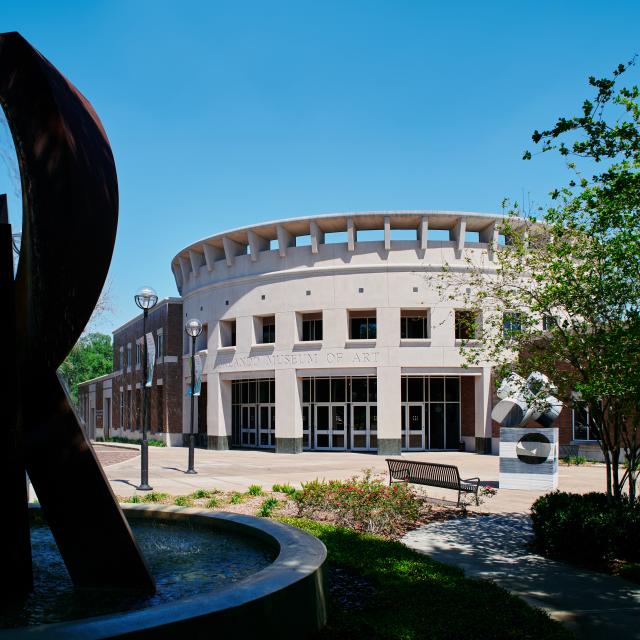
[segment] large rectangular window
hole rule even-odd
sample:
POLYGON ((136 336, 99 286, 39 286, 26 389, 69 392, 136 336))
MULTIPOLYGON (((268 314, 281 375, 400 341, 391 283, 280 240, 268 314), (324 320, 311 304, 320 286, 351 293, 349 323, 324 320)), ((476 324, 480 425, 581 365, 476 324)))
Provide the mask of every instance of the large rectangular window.
POLYGON ((309 313, 302 315, 302 329, 301 340, 306 342, 311 341, 321 341, 323 338, 323 326, 322 313, 309 313))
POLYGON ((455 310, 455 340, 474 340, 478 338, 478 315, 475 311, 469 310, 455 310))
POLYGON ((587 408, 572 410, 573 433, 573 440, 594 441, 597 440, 593 431, 592 423, 589 412, 587 408))
POLYGON ((503 334, 505 338, 512 338, 522 330, 522 314, 519 312, 508 312, 503 314, 503 334))
POLYGON ((163 385, 158 385, 154 387, 155 391, 156 399, 156 432, 160 433, 164 431, 164 389, 163 385))
POLYGON ((427 310, 401 310, 401 339, 416 340, 424 340, 430 338, 429 327, 429 318, 427 310))
POLYGON ((236 319, 231 319, 229 320, 224 320, 220 321, 220 346, 224 348, 225 347, 236 347, 236 319))
POLYGON ((268 344, 275 343, 276 333, 275 316, 265 316, 256 318, 256 332, 257 342, 263 344, 268 344))
POLYGON ((349 338, 353 340, 375 340, 377 333, 376 310, 359 310, 349 312, 349 338))
POLYGON ((156 342, 156 358, 159 360, 164 357, 164 336, 162 332, 158 332, 156 342))

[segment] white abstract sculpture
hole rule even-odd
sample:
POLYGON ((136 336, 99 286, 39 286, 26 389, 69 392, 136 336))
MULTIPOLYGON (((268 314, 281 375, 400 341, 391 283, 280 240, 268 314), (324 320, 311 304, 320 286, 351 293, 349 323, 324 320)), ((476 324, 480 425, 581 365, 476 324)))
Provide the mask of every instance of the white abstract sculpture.
POLYGON ((494 407, 491 417, 503 427, 521 427, 531 421, 536 421, 544 427, 550 427, 560 414, 563 405, 553 394, 558 390, 543 373, 533 371, 526 380, 517 374, 513 373, 503 380, 497 392, 498 397, 502 400, 494 407))
POLYGON ((558 429, 551 427, 561 412, 562 404, 555 396, 557 389, 543 373, 533 372, 525 379, 514 373, 503 380, 497 392, 498 397, 502 400, 492 410, 492 418, 501 425, 500 436, 500 488, 534 490, 556 489, 558 480, 558 429), (538 422, 543 428, 522 428, 532 421, 538 422))

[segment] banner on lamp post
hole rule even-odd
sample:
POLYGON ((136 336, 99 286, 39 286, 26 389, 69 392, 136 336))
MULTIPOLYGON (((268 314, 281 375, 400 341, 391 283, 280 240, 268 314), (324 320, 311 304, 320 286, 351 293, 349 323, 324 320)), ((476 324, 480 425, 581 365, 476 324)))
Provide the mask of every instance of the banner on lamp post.
POLYGON ((146 334, 147 358, 147 378, 145 384, 146 387, 151 387, 152 385, 154 367, 155 359, 155 343, 153 333, 150 332, 146 334))
POLYGON ((200 355, 194 355, 195 367, 195 377, 194 392, 194 396, 199 396, 201 392, 201 388, 202 364, 202 359, 200 355))

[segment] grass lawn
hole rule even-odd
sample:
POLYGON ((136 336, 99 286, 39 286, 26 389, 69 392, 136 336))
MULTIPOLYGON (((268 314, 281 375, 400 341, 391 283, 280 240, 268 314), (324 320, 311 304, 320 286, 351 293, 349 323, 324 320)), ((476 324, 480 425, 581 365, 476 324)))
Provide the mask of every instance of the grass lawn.
POLYGON ((572 634, 545 614, 490 582, 465 578, 461 570, 435 561, 396 542, 319 522, 295 518, 279 518, 283 522, 300 528, 318 537, 328 548, 329 598, 329 623, 320 636, 327 639, 420 639, 424 638, 473 640, 492 639, 537 640, 574 638, 572 634))

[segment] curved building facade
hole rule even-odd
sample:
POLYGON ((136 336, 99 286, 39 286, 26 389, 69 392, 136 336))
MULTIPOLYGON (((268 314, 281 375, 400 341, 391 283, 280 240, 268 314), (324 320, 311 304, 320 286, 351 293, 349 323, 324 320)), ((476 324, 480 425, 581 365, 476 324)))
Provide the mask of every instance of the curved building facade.
MULTIPOLYGON (((447 300, 429 284, 427 274, 440 272, 444 263, 462 271, 467 268, 466 259, 481 261, 483 268, 493 269, 492 247, 498 246, 498 215, 432 211, 337 214, 286 220, 236 229, 201 240, 180 251, 171 264, 183 304, 183 320, 198 316, 206 326, 196 345, 203 362, 203 388, 198 419, 200 445, 222 449, 236 446, 273 448, 277 451, 330 450, 374 451, 387 455, 406 450, 446 449, 491 452, 491 367, 464 367, 458 342, 466 337, 465 310, 454 300, 447 300)), ((183 348, 184 432, 188 432, 189 341, 185 335, 183 348)))

